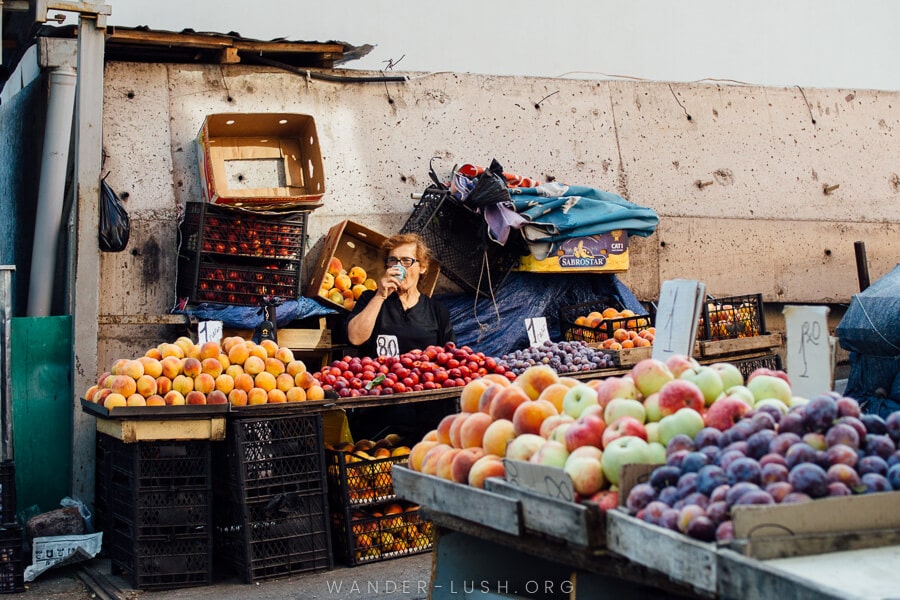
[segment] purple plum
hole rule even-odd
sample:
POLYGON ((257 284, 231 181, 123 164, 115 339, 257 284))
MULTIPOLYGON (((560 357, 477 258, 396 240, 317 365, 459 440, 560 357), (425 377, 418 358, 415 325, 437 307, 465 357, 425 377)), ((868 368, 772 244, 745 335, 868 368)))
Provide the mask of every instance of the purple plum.
POLYGON ((677 531, 677 523, 680 511, 674 508, 668 508, 663 513, 660 520, 660 526, 664 527, 671 530, 677 531))
POLYGON ((709 465, 710 461, 709 457, 704 453, 697 451, 693 451, 686 455, 681 465, 681 469, 682 473, 698 472, 703 466, 709 465))
POLYGON ((730 464, 735 460, 742 458, 746 458, 746 455, 741 452, 737 450, 731 450, 726 452, 722 452, 719 457, 718 465, 724 469, 727 469, 730 464))
POLYGON ((886 460, 892 454, 897 450, 893 440, 887 434, 867 434, 864 440, 864 448, 867 454, 880 456, 886 460))
POLYGON ((747 457, 733 460, 725 470, 728 483, 733 485, 739 482, 750 482, 758 485, 760 482, 761 469, 757 460, 747 457))
POLYGON ((735 502, 734 506, 749 505, 757 505, 776 504, 773 498, 767 491, 760 489, 758 490, 751 490, 744 494, 735 502))
POLYGON ((630 490, 626 500, 626 507, 632 515, 643 509, 651 502, 657 498, 657 489, 649 483, 639 483, 630 490))
POLYGON ((696 472, 688 472, 682 474, 678 480, 677 487, 680 498, 686 498, 688 495, 697 491, 697 480, 698 476, 696 472))
POLYGON ((836 423, 825 433, 825 441, 828 448, 837 444, 843 444, 852 447, 854 450, 859 448, 860 439, 856 429, 848 423, 836 423))
POLYGON ((677 434, 669 440, 666 446, 666 453, 668 457, 674 451, 682 450, 692 451, 696 448, 692 438, 686 434, 677 434))
POLYGON ((793 433, 800 436, 806 433, 803 414, 797 411, 794 411, 782 416, 781 420, 779 421, 778 430, 779 433, 793 433))
POLYGON ((700 515, 695 517, 688 522, 685 532, 691 538, 706 542, 712 542, 716 540, 716 526, 708 516, 704 515, 700 515))
POLYGON ((712 445, 718 446, 719 441, 722 435, 722 431, 713 427, 705 427, 699 431, 694 438, 694 443, 697 448, 703 448, 712 445))
POLYGON ((768 463, 761 466, 760 475, 760 484, 764 486, 779 481, 787 481, 789 472, 788 468, 784 465, 775 463, 768 463))
POLYGON ((876 473, 867 473, 861 477, 861 483, 865 488, 865 493, 872 493, 892 491, 893 489, 888 479, 883 475, 876 473))
POLYGON ((709 504, 709 500, 708 496, 699 492, 694 492, 687 495, 683 500, 685 506, 688 505, 695 504, 705 509, 709 504))
POLYGON ((900 411, 895 411, 888 415, 885 420, 885 424, 887 433, 895 443, 900 443, 900 411))
POLYGON ((767 464, 778 464, 786 466, 786 460, 783 455, 771 452, 758 459, 761 467, 767 464))
POLYGON ((686 449, 679 449, 667 455, 666 464, 672 466, 680 468, 684 459, 691 451, 686 449))
POLYGON ((837 496, 849 496, 853 494, 849 487, 845 484, 841 482, 830 482, 828 485, 828 491, 827 495, 832 497, 837 496))
POLYGON ((750 491, 761 489, 757 484, 749 482, 739 482, 733 485, 732 485, 726 495, 726 502, 729 507, 733 506, 736 501, 744 494, 750 491))
POLYGON ((764 430, 774 430, 776 427, 781 415, 777 408, 770 406, 762 406, 759 411, 754 413, 750 419, 753 424, 756 431, 757 432, 764 430))
POLYGON ((722 451, 717 445, 710 445, 702 447, 699 451, 709 457, 711 463, 716 463, 722 451))
POLYGON ((827 487, 828 481, 826 471, 818 465, 813 463, 801 463, 791 468, 788 479, 789 483, 793 486, 796 491, 806 494, 813 498, 818 498, 827 495, 827 487))
POLYGON ((888 468, 887 462, 879 456, 875 455, 869 455, 860 459, 856 467, 857 472, 862 476, 869 473, 875 473, 883 476, 887 474, 888 468))
POLYGON ((727 476, 724 469, 717 465, 710 464, 704 466, 698 471, 697 486, 697 491, 703 494, 709 495, 719 486, 727 482, 727 476))
POLYGON ((861 412, 859 404, 857 400, 853 398, 845 396, 842 396, 836 400, 839 417, 843 417, 848 416, 856 418, 860 416, 861 412))
POLYGON ((727 503, 723 500, 712 502, 706 507, 707 516, 717 525, 729 517, 729 511, 727 503))
POLYGON ((657 490, 662 490, 663 488, 677 484, 678 479, 681 474, 681 470, 677 467, 668 465, 664 465, 654 469, 650 476, 649 483, 657 490))
POLYGON ((845 484, 849 489, 853 490, 860 486, 860 476, 854 468, 848 465, 840 463, 837 463, 830 466, 826 472, 827 478, 829 482, 839 482, 845 484))
POLYGON ((782 432, 779 428, 779 434, 769 443, 769 452, 779 454, 785 456, 788 450, 793 445, 802 441, 802 439, 798 433, 792 432, 782 432))
POLYGON ((886 475, 889 482, 894 490, 900 490, 900 464, 895 464, 890 466, 886 475))
POLYGON ((881 416, 873 413, 861 414, 860 419, 865 426, 867 433, 879 435, 887 434, 887 429, 885 421, 881 416))
POLYGON ((732 520, 727 520, 720 523, 717 528, 715 537, 717 542, 724 543, 731 542, 734 538, 734 526, 732 520))
POLYGON ((713 490, 710 495, 710 502, 724 501, 731 486, 726 483, 721 485, 720 485, 713 490))
POLYGON ((776 503, 782 502, 784 497, 793 492, 794 492, 792 485, 786 481, 782 482, 775 482, 767 485, 765 489, 772 497, 776 503))
POLYGON ((831 465, 838 464, 838 463, 847 465, 851 467, 855 467, 859 459, 857 452, 849 446, 842 444, 835 444, 837 445, 830 446, 826 452, 827 459, 831 465))
POLYGON ((852 426, 857 433, 858 438, 861 442, 868 432, 864 423, 858 417, 848 416, 843 416, 837 420, 836 424, 846 424, 852 426))
POLYGON ((785 495, 780 504, 794 504, 806 502, 814 500, 809 495, 801 492, 794 491, 785 495))
POLYGON ((644 521, 656 525, 660 526, 663 512, 669 508, 666 504, 657 500, 653 500, 644 508, 644 521))
POLYGON ((789 470, 802 463, 813 463, 816 458, 816 450, 806 443, 801 441, 792 445, 787 451, 785 455, 786 463, 789 470))
POLYGON ((773 429, 761 429, 748 438, 747 443, 747 456, 758 460, 763 456, 769 452, 769 444, 778 435, 773 429))
POLYGON ((804 417, 804 427, 811 432, 825 432, 834 422, 838 417, 838 410, 835 398, 827 394, 821 394, 810 399, 806 406, 804 417))

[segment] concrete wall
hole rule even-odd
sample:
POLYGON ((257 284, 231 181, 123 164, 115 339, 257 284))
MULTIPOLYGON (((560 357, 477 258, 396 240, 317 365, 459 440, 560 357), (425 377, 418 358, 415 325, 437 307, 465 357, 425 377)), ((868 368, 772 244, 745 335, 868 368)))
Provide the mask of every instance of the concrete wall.
MULTIPOLYGON (((714 296, 762 292, 769 303, 845 303, 858 291, 853 242, 865 241, 873 281, 900 261, 900 92, 500 77, 452 73, 413 75, 409 83, 327 83, 276 70, 234 65, 217 66, 110 63, 106 68, 104 138, 109 183, 126 197, 133 228, 128 251, 102 255, 101 315, 163 314, 175 303, 176 231, 183 204, 201 197, 195 138, 206 114, 224 112, 298 112, 315 116, 327 183, 323 206, 314 212, 309 223, 310 262, 316 258, 317 243, 332 224, 348 218, 386 234, 398 231, 413 208, 410 196, 428 185, 428 164, 432 156, 442 177, 457 163, 487 164, 496 157, 510 173, 606 189, 660 213, 658 232, 648 238, 632 238, 631 270, 620 277, 642 300, 656 299, 661 281, 671 278, 703 279, 714 296)), ((147 346, 121 330, 102 333, 133 350, 147 346)))

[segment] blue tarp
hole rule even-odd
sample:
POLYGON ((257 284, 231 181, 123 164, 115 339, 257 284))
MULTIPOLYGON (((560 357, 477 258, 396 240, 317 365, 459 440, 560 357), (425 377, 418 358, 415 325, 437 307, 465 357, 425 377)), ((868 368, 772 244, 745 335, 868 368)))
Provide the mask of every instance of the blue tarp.
POLYGON ((845 394, 855 398, 866 406, 866 411, 885 415, 900 409, 900 264, 862 292, 854 295, 848 308, 835 331, 841 347, 850 352, 850 370, 845 394))
MULTIPOLYGON (((203 321, 210 320, 222 321, 225 327, 252 329, 261 323, 263 318, 261 308, 256 306, 240 306, 206 303, 201 304, 172 312, 189 315, 203 321)), ((296 299, 287 300, 276 306, 276 326, 281 327, 292 321, 312 317, 324 316, 337 313, 334 309, 323 306, 314 299, 303 297, 296 299)))
POLYGON ((609 298, 615 300, 623 307, 644 315, 647 311, 633 293, 612 274, 545 274, 514 272, 507 277, 502 287, 494 291, 493 299, 464 294, 442 295, 436 296, 449 310, 458 345, 467 345, 490 356, 498 356, 530 346, 524 322, 525 318, 546 317, 550 339, 555 342, 561 339, 559 313, 562 307, 609 298))

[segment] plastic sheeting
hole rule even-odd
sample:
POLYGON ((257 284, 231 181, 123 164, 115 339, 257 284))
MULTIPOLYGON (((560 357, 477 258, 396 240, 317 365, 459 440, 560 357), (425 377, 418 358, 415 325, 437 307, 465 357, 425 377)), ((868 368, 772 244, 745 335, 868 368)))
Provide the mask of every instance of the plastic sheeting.
MULTIPOLYGON (((225 327, 252 329, 261 323, 263 319, 261 306, 240 306, 206 303, 202 303, 185 309, 173 311, 179 314, 186 314, 203 321, 210 320, 222 321, 225 327)), ((315 300, 310 298, 301 297, 297 299, 287 300, 276 306, 276 326, 281 327, 295 320, 336 314, 336 310, 323 306, 315 300)))
POLYGON ((560 308, 604 298, 616 299, 622 307, 644 315, 647 311, 633 293, 612 274, 543 274, 512 272, 501 288, 494 291, 493 299, 459 294, 435 296, 449 309, 458 345, 467 345, 490 356, 498 356, 530 346, 524 322, 525 318, 545 317, 551 341, 561 340, 559 317, 560 308))
POLYGON ((849 307, 838 326, 836 332, 842 348, 867 355, 876 356, 900 356, 900 265, 897 265, 893 270, 869 286, 866 290, 853 296, 849 307))
POLYGON ((841 347, 850 352, 850 369, 845 394, 860 401, 866 412, 885 415, 900 409, 900 264, 894 269, 860 293, 853 296, 851 303, 836 330, 841 347))

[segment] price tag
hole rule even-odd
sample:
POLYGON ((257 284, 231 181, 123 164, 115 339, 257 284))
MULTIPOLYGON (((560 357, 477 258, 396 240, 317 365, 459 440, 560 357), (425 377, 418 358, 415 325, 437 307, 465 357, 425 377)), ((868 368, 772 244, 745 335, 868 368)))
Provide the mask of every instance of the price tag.
POLYGON ((664 361, 673 355, 692 356, 700 313, 705 297, 705 284, 692 280, 666 280, 661 288, 656 318, 656 332, 653 345, 652 358, 664 361))
POLYGON ((223 334, 223 321, 202 321, 198 323, 198 345, 201 345, 209 341, 221 342, 223 334))
POLYGON ((827 317, 830 309, 824 306, 799 306, 789 305, 784 307, 786 330, 786 369, 791 382, 793 394, 801 397, 810 398, 831 390, 833 386, 832 353, 827 317))
POLYGON ((545 317, 538 317, 534 318, 525 318, 525 325, 529 338, 530 346, 534 347, 550 341, 547 325, 545 317))
POLYGON ((511 484, 516 485, 553 498, 568 501, 574 501, 574 487, 570 476, 563 469, 516 460, 504 458, 505 474, 505 480, 511 484))
POLYGON ((399 346, 397 337, 393 335, 379 335, 376 339, 376 351, 378 356, 399 356, 399 346))

